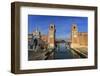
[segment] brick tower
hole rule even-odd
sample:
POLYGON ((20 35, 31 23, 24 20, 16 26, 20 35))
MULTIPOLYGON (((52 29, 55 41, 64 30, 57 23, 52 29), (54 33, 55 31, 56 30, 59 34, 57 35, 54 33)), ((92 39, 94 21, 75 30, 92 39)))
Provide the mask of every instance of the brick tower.
POLYGON ((78 29, 76 24, 72 24, 72 28, 71 32, 72 30, 71 35, 71 48, 75 48, 79 47, 79 40, 78 33, 78 29))
POLYGON ((54 48, 55 46, 55 25, 54 24, 50 24, 49 28, 48 39, 48 43, 50 48, 54 48))

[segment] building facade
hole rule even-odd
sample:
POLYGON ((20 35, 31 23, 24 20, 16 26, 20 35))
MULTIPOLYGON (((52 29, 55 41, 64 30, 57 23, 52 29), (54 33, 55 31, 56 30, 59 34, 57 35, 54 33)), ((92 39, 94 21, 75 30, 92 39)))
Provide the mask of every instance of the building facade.
POLYGON ((88 33, 86 32, 80 32, 79 33, 78 28, 76 24, 72 24, 71 35, 71 48, 79 48, 84 47, 82 48, 87 48, 88 44, 88 33))

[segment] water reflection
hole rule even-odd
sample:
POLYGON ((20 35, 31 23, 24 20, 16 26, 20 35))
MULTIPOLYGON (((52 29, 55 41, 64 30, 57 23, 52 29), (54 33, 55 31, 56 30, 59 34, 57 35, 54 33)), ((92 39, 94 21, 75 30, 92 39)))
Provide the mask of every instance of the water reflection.
POLYGON ((59 43, 59 45, 58 43, 55 51, 54 54, 54 59, 69 59, 73 58, 73 55, 71 51, 70 50, 69 48, 68 50, 66 43, 59 43))

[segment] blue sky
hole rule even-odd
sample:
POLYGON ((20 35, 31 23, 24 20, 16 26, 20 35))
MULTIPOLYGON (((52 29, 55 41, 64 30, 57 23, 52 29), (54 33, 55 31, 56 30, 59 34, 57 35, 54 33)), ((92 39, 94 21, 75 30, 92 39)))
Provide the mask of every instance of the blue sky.
POLYGON ((54 16, 40 15, 28 15, 28 33, 33 33, 31 32, 36 30, 37 27, 42 34, 47 34, 48 32, 49 26, 51 23, 55 24, 56 30, 56 38, 66 38, 70 36, 71 31, 71 27, 73 23, 76 23, 78 28, 78 31, 81 32, 88 32, 88 17, 81 17, 67 16, 54 16))

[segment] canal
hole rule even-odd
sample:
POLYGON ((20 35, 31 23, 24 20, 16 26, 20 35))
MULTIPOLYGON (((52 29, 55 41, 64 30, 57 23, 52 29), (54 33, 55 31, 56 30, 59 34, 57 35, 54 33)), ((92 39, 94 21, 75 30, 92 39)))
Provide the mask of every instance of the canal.
POLYGON ((68 47, 67 47, 66 43, 58 43, 55 51, 54 52, 54 59, 68 59, 79 58, 79 56, 73 51, 68 47))
POLYGON ((47 51, 49 50, 43 50, 39 48, 37 49, 39 50, 35 51, 32 49, 28 50, 28 60, 46 60, 59 59, 74 59, 81 58, 80 55, 70 48, 69 45, 68 45, 65 43, 57 43, 56 49, 52 51, 54 52, 51 53, 47 51))

